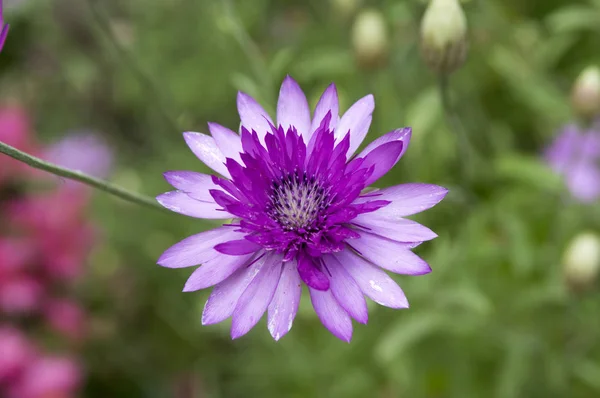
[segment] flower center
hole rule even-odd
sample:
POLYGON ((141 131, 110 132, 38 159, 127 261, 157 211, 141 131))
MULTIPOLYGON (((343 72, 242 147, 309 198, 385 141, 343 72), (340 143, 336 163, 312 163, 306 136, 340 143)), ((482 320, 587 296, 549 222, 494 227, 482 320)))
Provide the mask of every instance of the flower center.
POLYGON ((308 176, 306 172, 302 173, 296 172, 287 174, 279 180, 272 183, 271 203, 267 206, 267 211, 270 217, 278 222, 284 229, 302 232, 306 232, 318 227, 317 223, 322 213, 332 201, 329 194, 330 187, 326 187, 317 179, 313 176, 308 176))

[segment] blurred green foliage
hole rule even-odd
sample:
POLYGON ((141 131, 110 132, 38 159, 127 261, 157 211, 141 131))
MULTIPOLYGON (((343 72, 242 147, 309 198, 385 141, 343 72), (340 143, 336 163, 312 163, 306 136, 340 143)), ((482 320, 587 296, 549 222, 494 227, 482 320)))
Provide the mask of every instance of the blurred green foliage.
POLYGON ((351 345, 338 341, 321 326, 305 296, 291 333, 277 343, 271 340, 263 320, 247 337, 231 342, 226 324, 202 328, 199 318, 208 292, 180 293, 189 270, 166 270, 154 264, 163 250, 188 235, 216 225, 132 206, 98 193, 92 215, 104 232, 104 244, 91 256, 87 281, 81 293, 92 315, 93 338, 86 351, 87 383, 83 397, 496 397, 600 397, 600 293, 570 293, 562 280, 561 255, 568 240, 583 229, 600 229, 600 205, 584 206, 564 200, 562 183, 539 161, 539 154, 561 126, 573 118, 567 99, 571 83, 583 67, 600 61, 600 0, 574 1, 471 0, 463 2, 469 25, 470 48, 467 63, 450 78, 451 99, 477 153, 467 182, 461 180, 455 137, 444 117, 436 77, 425 68, 419 56, 419 22, 427 2, 418 0, 294 1, 127 0, 26 0, 8 10, 5 17, 13 25, 0 61, 1 97, 20 100, 33 112, 38 133, 48 141, 77 126, 103 131, 117 150, 119 161, 112 181, 153 196, 169 189, 160 173, 169 169, 207 170, 183 144, 182 130, 207 131, 206 121, 217 121, 234 129, 239 122, 235 107, 235 90, 245 90, 273 111, 280 82, 288 72, 304 87, 312 105, 331 80, 338 85, 343 109, 368 92, 375 94, 376 108, 368 141, 399 126, 413 126, 413 143, 399 165, 379 183, 383 186, 414 181, 440 184, 452 189, 444 203, 416 218, 439 233, 439 238, 416 249, 432 266, 434 273, 419 277, 396 277, 411 302, 410 310, 396 311, 372 305, 368 326, 357 325, 351 345), (365 70, 355 61, 351 40, 351 26, 356 14, 367 7, 381 11, 390 40, 385 64, 365 70))

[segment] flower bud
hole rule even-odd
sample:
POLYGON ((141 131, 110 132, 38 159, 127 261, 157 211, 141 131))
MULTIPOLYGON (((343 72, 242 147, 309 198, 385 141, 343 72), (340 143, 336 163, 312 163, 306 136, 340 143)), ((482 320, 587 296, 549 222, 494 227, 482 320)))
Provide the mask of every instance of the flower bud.
POLYGON ((571 101, 573 109, 579 116, 586 118, 592 118, 595 116, 600 114, 600 69, 595 66, 589 66, 581 72, 574 84, 571 95, 571 101))
POLYGON ((600 269, 600 238, 595 233, 587 232, 578 235, 570 242, 564 254, 563 261, 563 270, 566 283, 574 290, 583 290, 591 287, 594 283, 600 269))
POLYGON ((464 63, 466 57, 468 45, 466 36, 467 30, 466 18, 458 0, 432 0, 429 5, 424 14, 421 26, 421 48, 423 57, 427 66, 437 73, 444 74, 452 73, 464 63))
POLYGON ((388 33, 383 15, 379 11, 373 10, 364 10, 358 14, 354 23, 352 31, 352 41, 356 58, 359 65, 365 68, 374 68, 380 66, 386 61, 388 46, 388 33))

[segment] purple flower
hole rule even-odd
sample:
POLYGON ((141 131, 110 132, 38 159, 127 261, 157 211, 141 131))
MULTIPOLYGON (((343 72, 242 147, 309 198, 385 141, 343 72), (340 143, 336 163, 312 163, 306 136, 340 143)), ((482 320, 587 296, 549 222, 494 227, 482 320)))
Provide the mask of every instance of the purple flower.
POLYGON ((277 109, 277 125, 253 98, 240 92, 237 101, 241 122, 241 135, 215 123, 208 123, 211 136, 187 131, 183 136, 191 150, 208 166, 222 176, 216 177, 190 171, 171 171, 165 173, 166 180, 178 190, 159 195, 156 199, 169 210, 193 217, 211 219, 234 219, 221 227, 189 237, 168 249, 158 260, 159 265, 175 269, 203 264, 194 271, 186 283, 184 291, 194 291, 214 286, 203 312, 202 324, 215 324, 232 316, 231 337, 237 338, 247 333, 268 311, 268 329, 276 341, 289 331, 298 309, 303 281, 307 285, 313 306, 322 323, 338 338, 349 342, 353 333, 351 318, 366 324, 368 316, 365 295, 381 305, 393 308, 408 308, 408 302, 403 292, 384 270, 400 274, 421 275, 431 271, 429 265, 409 250, 437 235, 429 229, 404 217, 423 211, 437 204, 447 193, 446 189, 435 185, 412 183, 365 193, 364 189, 388 172, 398 161, 405 151, 411 136, 410 128, 395 130, 375 140, 356 156, 352 156, 365 137, 371 122, 374 103, 372 94, 359 99, 340 119, 336 87, 332 84, 323 93, 312 117, 304 93, 292 78, 287 77, 281 87, 277 109))
POLYGON ((1 52, 5 42, 8 32, 9 28, 9 24, 4 25, 3 12, 3 4, 2 0, 0 0, 0 52, 1 52))
POLYGON ((55 143, 45 150, 44 157, 50 161, 58 164, 64 167, 81 171, 99 178, 104 178, 109 174, 113 161, 113 154, 107 143, 98 135, 94 133, 84 131, 70 133, 61 140, 55 143))
POLYGON ((575 125, 568 125, 556 139, 547 149, 545 153, 545 158, 549 165, 558 173, 564 176, 567 187, 572 195, 578 200, 585 203, 590 203, 600 199, 600 131, 594 129, 583 133, 575 125))

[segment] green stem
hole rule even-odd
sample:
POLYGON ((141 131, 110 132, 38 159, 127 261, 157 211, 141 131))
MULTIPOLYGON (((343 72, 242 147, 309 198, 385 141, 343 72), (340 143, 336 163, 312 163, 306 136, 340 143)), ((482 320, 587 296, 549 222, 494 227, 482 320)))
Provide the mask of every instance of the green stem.
POLYGON ((470 166, 472 163, 472 146, 460 120, 452 105, 450 98, 449 81, 449 76, 445 74, 441 74, 439 82, 439 86, 443 110, 448 124, 450 128, 457 137, 458 154, 460 158, 461 174, 463 180, 463 184, 466 188, 466 185, 470 179, 470 166))
POLYGON ((34 168, 46 171, 55 175, 77 181, 115 196, 130 202, 163 211, 166 211, 156 200, 150 197, 131 192, 123 188, 79 171, 64 168, 52 163, 43 160, 21 151, 0 141, 0 153, 3 153, 34 168))

